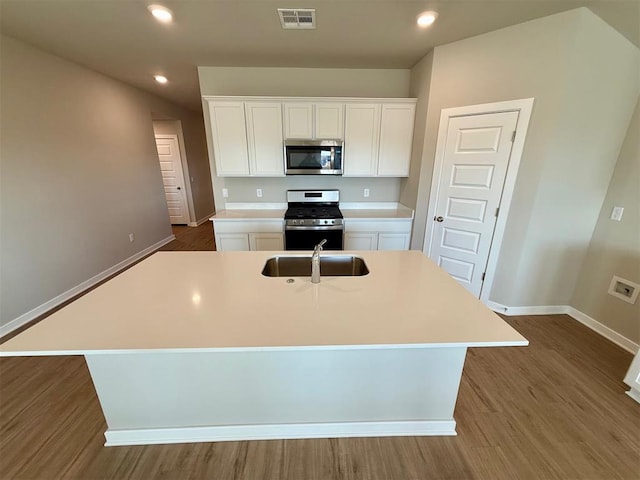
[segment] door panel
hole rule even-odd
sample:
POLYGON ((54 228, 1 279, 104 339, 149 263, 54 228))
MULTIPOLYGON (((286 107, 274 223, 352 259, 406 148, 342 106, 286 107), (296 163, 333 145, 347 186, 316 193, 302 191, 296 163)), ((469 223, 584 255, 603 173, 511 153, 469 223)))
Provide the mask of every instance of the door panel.
POLYGON ((292 139, 309 139, 313 138, 313 104, 309 103, 284 103, 284 122, 285 138, 292 139))
POLYGON ((344 139, 344 127, 343 123, 344 113, 344 108, 343 104, 325 103, 317 103, 315 106, 315 134, 314 138, 319 139, 344 139))
POLYGON ((377 167, 380 125, 380 104, 347 104, 346 107, 344 160, 343 165, 344 176, 375 176, 377 172, 377 167))
POLYGON ((345 233, 345 250, 367 251, 372 250, 378 250, 378 234, 374 232, 371 233, 359 232, 357 233, 345 233))
POLYGON ((166 138, 156 137, 156 143, 166 199, 171 224, 189 224, 189 218, 185 186, 184 177, 182 169, 182 165, 177 138, 166 138))
POLYGON ((379 147, 378 176, 408 176, 410 163, 415 113, 415 104, 383 104, 381 114, 380 141, 379 147))
POLYGON ((281 103, 254 103, 246 102, 246 108, 248 148, 251 174, 258 176, 284 176, 284 162, 282 116, 281 103))
POLYGON ((450 118, 446 132, 443 165, 438 188, 433 231, 429 255, 436 263, 475 295, 479 296, 490 249, 497 215, 512 147, 512 135, 518 122, 518 112, 504 112, 450 118))

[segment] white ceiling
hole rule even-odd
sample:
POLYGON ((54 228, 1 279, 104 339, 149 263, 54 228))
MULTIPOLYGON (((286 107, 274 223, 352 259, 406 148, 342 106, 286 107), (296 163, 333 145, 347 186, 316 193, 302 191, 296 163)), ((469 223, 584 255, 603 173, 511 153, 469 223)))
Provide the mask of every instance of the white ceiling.
POLYGON ((200 109, 197 65, 233 66, 284 66, 372 68, 410 68, 433 47, 532 19, 585 5, 636 44, 640 45, 640 0, 612 0, 587 1, 575 0, 449 0, 445 1, 383 0, 205 0, 139 1, 125 0, 0 0, 0 27, 3 33, 194 109, 200 109), (282 30, 276 10, 278 7, 317 8, 317 30, 282 30), (170 25, 159 24, 145 9, 148 3, 161 3, 174 10, 175 22, 170 25), (433 26, 425 30, 416 27, 415 18, 418 13, 430 9, 439 11, 439 18, 433 26), (156 84, 151 76, 163 72, 171 82, 163 86, 156 84))

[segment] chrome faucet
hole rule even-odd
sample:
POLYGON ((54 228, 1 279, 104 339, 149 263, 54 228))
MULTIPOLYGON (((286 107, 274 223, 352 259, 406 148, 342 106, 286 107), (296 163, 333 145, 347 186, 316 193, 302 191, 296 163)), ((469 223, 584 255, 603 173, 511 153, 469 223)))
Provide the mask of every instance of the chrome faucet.
POLYGON ((323 245, 328 241, 324 238, 320 243, 315 246, 312 256, 311 262, 312 266, 312 270, 311 281, 313 283, 320 283, 320 253, 323 249, 323 245))

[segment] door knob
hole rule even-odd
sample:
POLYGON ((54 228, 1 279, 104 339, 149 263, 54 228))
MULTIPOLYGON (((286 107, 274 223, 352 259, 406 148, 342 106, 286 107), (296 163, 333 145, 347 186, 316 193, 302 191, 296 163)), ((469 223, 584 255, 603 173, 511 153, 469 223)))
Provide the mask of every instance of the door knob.
POLYGON ((444 218, 441 216, 436 216, 438 217, 434 217, 434 220, 438 222, 443 222, 444 218))
POLYGON ((181 187, 179 186, 178 185, 177 190, 181 190, 181 187))

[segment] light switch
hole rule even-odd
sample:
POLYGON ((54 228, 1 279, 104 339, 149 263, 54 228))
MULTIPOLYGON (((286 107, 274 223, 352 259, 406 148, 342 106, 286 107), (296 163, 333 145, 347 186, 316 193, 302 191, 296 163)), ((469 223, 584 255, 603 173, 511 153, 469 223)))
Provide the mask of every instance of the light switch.
POLYGON ((616 206, 614 206, 610 218, 611 220, 620 221, 621 221, 623 215, 624 207, 616 206))

